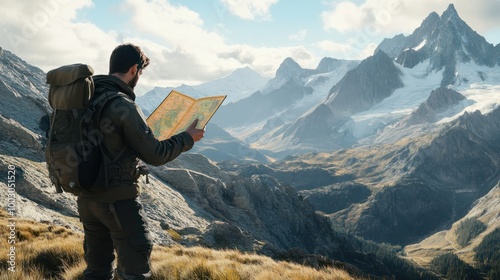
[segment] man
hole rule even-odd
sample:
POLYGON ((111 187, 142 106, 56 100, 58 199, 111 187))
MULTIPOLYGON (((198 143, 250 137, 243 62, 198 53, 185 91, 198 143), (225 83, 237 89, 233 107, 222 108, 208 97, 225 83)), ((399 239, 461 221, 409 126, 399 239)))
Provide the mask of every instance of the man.
POLYGON ((162 141, 156 139, 147 125, 141 110, 135 102, 134 89, 142 72, 150 63, 139 47, 131 44, 123 44, 115 48, 110 57, 109 75, 94 75, 95 91, 96 96, 111 91, 124 93, 129 98, 121 97, 115 98, 103 108, 99 128, 103 135, 102 140, 104 155, 104 167, 107 171, 108 179, 108 189, 99 193, 84 191, 78 196, 78 209, 85 233, 84 247, 87 266, 84 272, 84 279, 113 279, 112 263, 115 249, 117 256, 117 274, 122 279, 147 279, 150 275, 150 256, 152 249, 152 244, 147 226, 146 216, 139 198, 138 178, 147 168, 139 163, 139 159, 149 164, 158 166, 167 163, 189 149, 204 136, 204 129, 196 129, 196 121, 184 132, 162 141))

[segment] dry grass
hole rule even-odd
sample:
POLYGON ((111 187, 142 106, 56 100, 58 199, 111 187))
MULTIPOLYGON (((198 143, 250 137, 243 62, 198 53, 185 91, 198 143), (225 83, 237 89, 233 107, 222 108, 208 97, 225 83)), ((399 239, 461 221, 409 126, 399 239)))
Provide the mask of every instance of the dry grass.
POLYGON ((15 220, 15 244, 9 244, 8 240, 11 230, 8 226, 8 217, 2 209, 0 216, 2 218, 0 222, 0 239, 5 246, 0 246, 0 279, 49 279, 56 278, 62 270, 64 266, 70 266, 81 261, 83 253, 81 236, 64 227, 45 224, 27 220, 15 220), (8 271, 9 266, 8 261, 11 246, 15 248, 15 272, 8 271))
MULTIPOLYGON (((200 247, 187 248, 179 246, 169 247, 155 246, 152 255, 152 279, 171 280, 194 279, 237 280, 251 279, 262 280, 291 279, 295 280, 354 279, 346 272, 338 269, 330 268, 320 270, 285 262, 276 262, 270 258, 253 254, 244 254, 234 250, 218 251, 200 247)), ((16 266, 15 273, 8 271, 7 257, 9 246, 0 246, 0 280, 23 279, 37 280, 50 279, 81 280, 85 266, 82 247, 83 235, 74 233, 63 227, 49 225, 27 220, 16 220, 16 242, 15 246, 16 258, 16 266)), ((7 227, 6 211, 0 210, 0 237, 5 243, 11 230, 7 227)))
POLYGON ((312 268, 285 262, 277 262, 268 257, 251 254, 244 254, 234 250, 218 251, 200 247, 187 248, 178 246, 172 247, 159 247, 152 253, 153 275, 153 279, 163 279, 167 280, 182 279, 205 279, 228 280, 253 279, 264 280, 287 279, 299 280, 344 279, 353 279, 347 272, 337 269, 330 268, 321 270, 316 270, 312 268))
POLYGON ((166 230, 167 232, 171 237, 174 241, 178 241, 182 240, 182 236, 176 231, 173 229, 168 229, 166 230))

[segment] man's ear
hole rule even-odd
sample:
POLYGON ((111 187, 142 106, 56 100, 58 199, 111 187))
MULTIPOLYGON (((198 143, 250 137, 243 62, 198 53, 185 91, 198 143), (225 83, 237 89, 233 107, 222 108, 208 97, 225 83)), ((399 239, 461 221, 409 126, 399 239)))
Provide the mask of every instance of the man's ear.
POLYGON ((133 77, 137 74, 138 68, 138 64, 134 64, 134 65, 130 67, 128 73, 130 73, 132 76, 133 77))

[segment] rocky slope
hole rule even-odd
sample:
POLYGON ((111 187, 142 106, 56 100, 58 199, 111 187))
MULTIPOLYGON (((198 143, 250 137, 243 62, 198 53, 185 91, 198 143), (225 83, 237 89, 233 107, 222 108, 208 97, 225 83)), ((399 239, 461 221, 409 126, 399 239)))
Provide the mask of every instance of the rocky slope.
POLYGON ((364 60, 354 69, 348 72, 330 91, 329 96, 325 102, 319 105, 309 113, 300 118, 287 128, 283 134, 283 138, 289 138, 291 142, 298 142, 304 145, 309 145, 321 147, 336 145, 343 148, 341 143, 345 141, 349 142, 349 132, 343 129, 345 124, 353 114, 366 110, 392 94, 395 89, 403 86, 400 76, 402 74, 389 57, 381 51, 375 54, 375 55, 364 60))
POLYGON ((486 115, 477 112, 465 115, 450 124, 445 125, 439 130, 424 130, 419 137, 413 134, 394 143, 360 147, 331 153, 322 153, 290 157, 273 165, 284 174, 289 174, 290 178, 297 168, 320 168, 338 181, 323 185, 318 184, 316 188, 312 187, 307 191, 301 191, 302 195, 309 197, 317 208, 331 215, 332 219, 341 227, 345 227, 348 231, 368 239, 383 242, 406 244, 416 241, 434 232, 448 227, 467 213, 475 201, 490 191, 500 179, 499 167, 500 147, 497 140, 500 136, 500 108, 486 115))
POLYGON ((500 228, 500 218, 498 214, 500 211, 500 189, 497 184, 489 193, 476 201, 468 213, 462 218, 453 223, 451 228, 438 232, 415 244, 406 246, 404 250, 407 257, 422 265, 426 265, 435 257, 445 253, 453 253, 469 264, 474 264, 474 250, 480 243, 483 238, 494 230, 500 228), (464 245, 458 241, 461 233, 459 229, 462 223, 471 219, 479 221, 484 225, 484 229, 479 231, 477 235, 473 235, 471 239, 464 245))
POLYGON ((461 101, 465 99, 463 95, 451 89, 441 87, 437 89, 432 91, 429 97, 425 102, 420 105, 418 109, 411 114, 408 118, 406 122, 407 125, 413 125, 426 122, 434 122, 442 118, 442 113, 448 109, 457 105, 461 101))
POLYGON ((26 63, 21 59, 9 51, 0 48, 0 93, 2 97, 0 100, 0 115, 7 119, 13 119, 26 128, 40 134, 42 131, 39 126, 39 122, 40 118, 48 113, 50 109, 46 101, 46 97, 48 93, 48 88, 45 82, 45 73, 40 69, 26 63), (26 114, 26 108, 29 108, 29 114, 26 114))

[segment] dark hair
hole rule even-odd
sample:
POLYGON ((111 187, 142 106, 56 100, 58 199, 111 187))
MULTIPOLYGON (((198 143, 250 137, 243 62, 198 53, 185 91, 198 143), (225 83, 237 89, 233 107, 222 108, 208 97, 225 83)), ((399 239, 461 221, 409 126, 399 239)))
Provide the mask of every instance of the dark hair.
POLYGON ((142 69, 146 68, 149 64, 150 60, 141 50, 139 46, 136 46, 130 43, 126 43, 118 46, 114 49, 110 57, 109 70, 109 74, 120 73, 126 73, 133 65, 138 64, 138 69, 142 69))

